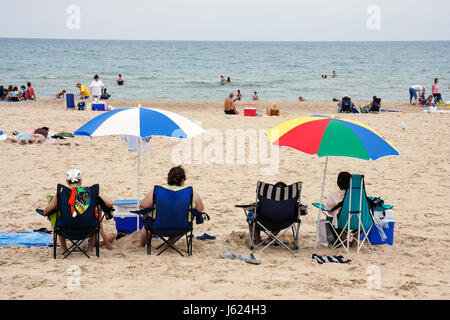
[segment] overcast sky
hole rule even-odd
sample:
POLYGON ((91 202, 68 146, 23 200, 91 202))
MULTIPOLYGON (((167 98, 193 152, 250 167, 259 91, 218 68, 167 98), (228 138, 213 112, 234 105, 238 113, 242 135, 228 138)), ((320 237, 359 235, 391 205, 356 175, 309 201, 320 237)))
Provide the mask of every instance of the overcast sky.
POLYGON ((0 21, 0 37, 106 39, 167 40, 237 40, 282 41, 362 41, 385 40, 450 40, 450 0, 312 0, 308 1, 296 0, 50 0, 12 0, 2 4, 3 17, 0 21), (71 5, 76 5, 80 11, 80 20, 66 12, 71 5), (374 5, 379 8, 379 15, 375 10, 367 14, 367 9, 374 5), (69 29, 67 25, 69 19, 72 27, 79 21, 80 28, 69 29))

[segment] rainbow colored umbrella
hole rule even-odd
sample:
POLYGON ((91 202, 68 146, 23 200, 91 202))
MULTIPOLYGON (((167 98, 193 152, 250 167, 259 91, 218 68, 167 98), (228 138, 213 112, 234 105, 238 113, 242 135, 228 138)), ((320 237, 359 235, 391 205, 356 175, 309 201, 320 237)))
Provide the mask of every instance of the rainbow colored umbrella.
MULTIPOLYGON (((270 141, 273 145, 284 146, 310 154, 318 155, 320 157, 326 157, 325 169, 323 178, 321 195, 319 203, 322 203, 328 159, 329 156, 349 157, 367 160, 375 160, 382 157, 392 155, 400 155, 391 143, 369 126, 361 122, 345 119, 335 118, 317 115, 307 117, 302 117, 286 121, 274 127, 266 132, 270 141)), ((320 218, 320 205, 318 211, 318 222, 320 218)), ((316 235, 315 248, 317 243, 317 229, 316 235)))

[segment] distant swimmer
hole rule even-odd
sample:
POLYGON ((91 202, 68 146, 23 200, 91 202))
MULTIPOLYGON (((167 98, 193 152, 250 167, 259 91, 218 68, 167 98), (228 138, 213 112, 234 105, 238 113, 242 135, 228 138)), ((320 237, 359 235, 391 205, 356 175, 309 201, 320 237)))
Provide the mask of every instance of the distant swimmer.
POLYGON ((299 100, 300 102, 304 102, 307 101, 304 97, 300 96, 299 95, 299 100))
POLYGON ((259 97, 256 91, 254 91, 253 100, 254 101, 258 101, 259 99, 259 97))
POLYGON ((335 70, 333 70, 332 74, 332 78, 337 78, 337 74, 335 70))
POLYGON ((236 99, 233 100, 235 101, 241 101, 242 95, 240 91, 241 90, 237 90, 237 95, 236 99))
POLYGON ((327 75, 325 73, 323 76, 322 74, 322 79, 327 79, 327 75))
POLYGON ((230 92, 229 97, 226 98, 224 104, 224 113, 227 114, 239 114, 239 113, 236 109, 236 108, 234 104, 234 99, 233 101, 234 94, 230 92))
POLYGON ((226 81, 227 83, 231 83, 231 80, 229 76, 226 81))
POLYGON ((122 85, 124 84, 124 80, 121 74, 119 74, 117 79, 117 83, 118 85, 122 85))
POLYGON ((226 81, 223 75, 221 75, 220 80, 220 82, 222 85, 225 84, 226 81))

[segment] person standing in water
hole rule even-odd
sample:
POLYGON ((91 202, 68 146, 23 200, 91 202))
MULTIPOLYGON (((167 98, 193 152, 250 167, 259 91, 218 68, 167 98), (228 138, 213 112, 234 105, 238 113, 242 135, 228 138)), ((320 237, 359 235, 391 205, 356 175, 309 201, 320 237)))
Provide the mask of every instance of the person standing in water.
POLYGON ((332 78, 337 78, 337 74, 335 70, 333 70, 332 74, 332 78))
POLYGON ((117 83, 118 85, 122 85, 124 84, 124 80, 121 74, 119 74, 117 79, 117 83))

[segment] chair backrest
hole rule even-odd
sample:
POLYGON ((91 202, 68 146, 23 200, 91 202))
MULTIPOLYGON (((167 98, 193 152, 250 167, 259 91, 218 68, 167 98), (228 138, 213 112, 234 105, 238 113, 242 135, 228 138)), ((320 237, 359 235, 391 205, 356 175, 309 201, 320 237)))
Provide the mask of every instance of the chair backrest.
POLYGON ((369 111, 371 112, 374 111, 378 111, 380 110, 381 102, 381 98, 376 98, 378 99, 373 99, 373 102, 371 107, 369 111))
POLYGON ((74 94, 70 93, 67 93, 66 96, 66 104, 67 108, 75 108, 75 105, 74 94))
POLYGON ((89 187, 90 195, 90 203, 84 213, 76 215, 74 218, 72 215, 72 207, 69 203, 73 189, 60 184, 57 185, 57 198, 58 208, 62 214, 57 218, 56 227, 68 230, 75 230, 77 231, 91 229, 99 226, 99 221, 95 213, 99 192, 99 185, 97 184, 89 187))
MULTIPOLYGON (((359 212, 361 213, 361 222, 363 226, 366 231, 371 227, 373 223, 373 219, 370 211, 370 207, 367 198, 364 181, 364 175, 352 175, 350 182, 345 195, 343 205, 340 214, 338 218, 338 228, 344 228, 348 221, 349 214, 352 212, 354 213, 359 212)), ((357 214, 352 214, 350 221, 350 230, 358 230, 359 226, 359 219, 357 214)))
POLYGON ((352 110, 352 105, 351 98, 347 97, 343 97, 342 100, 341 112, 351 112, 352 110))
POLYGON ((187 187, 177 191, 172 191, 160 186, 154 186, 153 199, 155 210, 152 226, 153 229, 168 229, 187 230, 192 229, 192 215, 190 211, 193 197, 193 187, 187 187))
POLYGON ((301 192, 302 182, 298 182, 284 188, 258 181, 256 190, 257 200, 259 205, 257 211, 257 217, 274 222, 280 222, 289 220, 298 217, 298 210, 297 205, 300 201, 301 197, 301 192))

